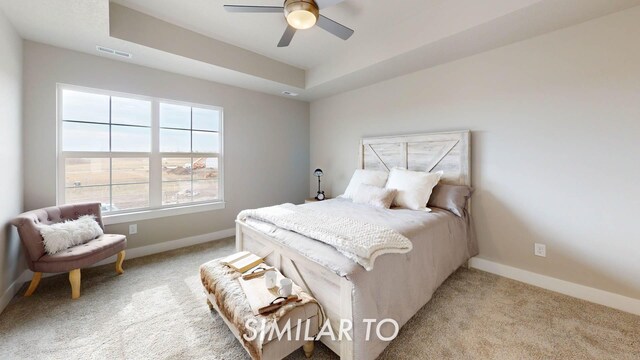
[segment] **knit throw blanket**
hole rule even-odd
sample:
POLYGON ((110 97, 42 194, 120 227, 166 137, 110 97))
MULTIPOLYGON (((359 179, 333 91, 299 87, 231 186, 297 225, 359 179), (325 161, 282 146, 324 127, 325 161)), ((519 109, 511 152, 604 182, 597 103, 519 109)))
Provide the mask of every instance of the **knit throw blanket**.
POLYGON ((321 211, 306 208, 290 204, 285 204, 263 208, 243 211, 238 215, 238 220, 244 221, 248 218, 272 224, 280 228, 291 231, 332 246, 348 258, 363 266, 368 271, 372 270, 377 257, 384 254, 395 253, 408 253, 412 248, 412 243, 405 237, 392 229, 382 226, 344 217, 337 217, 321 211))

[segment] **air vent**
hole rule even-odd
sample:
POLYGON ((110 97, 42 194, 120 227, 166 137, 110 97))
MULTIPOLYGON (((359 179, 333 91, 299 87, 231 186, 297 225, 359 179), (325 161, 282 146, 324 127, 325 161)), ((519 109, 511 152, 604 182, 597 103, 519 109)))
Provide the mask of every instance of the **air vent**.
POLYGON ((101 46, 96 46, 97 51, 116 56, 131 58, 132 54, 122 51, 116 50, 109 48, 101 46))
POLYGON ((283 91, 282 94, 286 96, 289 96, 293 97, 298 96, 298 93, 296 93, 288 91, 283 91))

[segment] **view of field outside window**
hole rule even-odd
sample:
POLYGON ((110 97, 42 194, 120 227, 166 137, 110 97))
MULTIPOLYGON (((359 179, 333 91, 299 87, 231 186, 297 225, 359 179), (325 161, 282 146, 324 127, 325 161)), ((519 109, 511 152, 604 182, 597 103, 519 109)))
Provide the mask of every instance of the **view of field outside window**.
POLYGON ((145 100, 64 89, 62 93, 62 150, 64 165, 64 203, 101 202, 104 212, 122 211, 213 201, 220 199, 218 190, 219 180, 220 122, 221 113, 216 110, 169 103, 160 101, 145 100), (152 161, 161 162, 161 178, 155 179, 151 178, 152 161), (158 106, 159 127, 152 126, 152 106, 158 106), (152 152, 152 134, 157 130, 159 153, 152 152), (150 193, 153 183, 161 184, 161 193, 155 194, 150 193))
POLYGON ((192 154, 187 157, 162 157, 162 204, 166 205, 215 200, 218 196, 218 159, 199 155, 207 153, 217 153, 219 148, 219 115, 218 111, 160 102, 159 108, 160 144, 160 153, 179 153, 192 154))

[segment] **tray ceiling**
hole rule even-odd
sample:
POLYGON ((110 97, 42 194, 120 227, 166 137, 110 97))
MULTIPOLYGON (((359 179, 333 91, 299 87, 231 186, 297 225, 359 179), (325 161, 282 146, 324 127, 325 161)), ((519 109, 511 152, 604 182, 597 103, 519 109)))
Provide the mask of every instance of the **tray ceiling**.
POLYGON ((222 4, 281 5, 279 0, 232 0, 222 1, 200 0, 118 0, 110 7, 108 0, 0 0, 1 8, 23 37, 30 40, 101 56, 95 48, 100 45, 133 53, 132 59, 115 59, 264 92, 279 94, 286 90, 300 93, 300 100, 312 100, 373 83, 467 56, 552 31, 640 4, 640 0, 424 0, 381 1, 349 0, 322 11, 324 15, 356 30, 349 41, 343 41, 317 28, 298 32, 289 47, 279 49, 276 45, 287 23, 281 14, 244 14, 228 13, 223 10, 222 4), (154 28, 163 31, 144 31, 139 20, 155 22, 154 28))

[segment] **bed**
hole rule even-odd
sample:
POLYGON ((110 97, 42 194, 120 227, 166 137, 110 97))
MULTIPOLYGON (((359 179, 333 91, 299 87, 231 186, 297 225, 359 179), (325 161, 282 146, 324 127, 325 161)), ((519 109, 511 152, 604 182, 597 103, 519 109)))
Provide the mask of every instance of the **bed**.
MULTIPOLYGON (((305 289, 319 301, 333 330, 337 332, 342 327, 340 318, 352 320, 353 328, 348 331, 350 339, 326 336, 320 340, 343 359, 375 359, 389 343, 372 335, 370 341, 365 341, 368 324, 363 320, 393 318, 401 327, 422 307, 430 300, 434 292, 447 277, 478 252, 471 229, 468 211, 461 218, 446 210, 434 209, 430 213, 404 209, 379 209, 354 203, 345 198, 299 205, 388 227, 407 237, 414 247, 407 254, 387 254, 377 258, 373 270, 368 271, 327 244, 255 219, 236 220, 236 246, 238 250, 248 250, 265 257, 268 262, 305 289)), ((394 167, 425 171, 443 171, 442 183, 470 185, 470 131, 369 138, 361 139, 359 157, 360 169, 389 170, 394 167)), ((383 335, 388 336, 390 323, 381 328, 383 335)), ((370 329, 375 334, 376 323, 370 329)))

